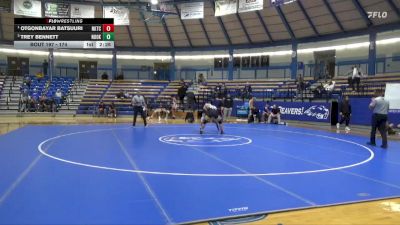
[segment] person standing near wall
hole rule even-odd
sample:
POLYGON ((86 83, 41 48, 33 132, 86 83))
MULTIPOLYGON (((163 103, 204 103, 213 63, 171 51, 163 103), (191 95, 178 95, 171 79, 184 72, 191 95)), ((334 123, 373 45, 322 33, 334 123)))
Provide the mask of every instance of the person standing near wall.
POLYGON ((131 125, 135 126, 138 113, 140 113, 144 123, 144 126, 147 127, 146 114, 146 103, 144 97, 144 96, 139 93, 138 93, 134 95, 132 99, 133 113, 133 124, 131 125))
POLYGON ((183 83, 179 89, 178 90, 177 94, 179 98, 180 102, 182 108, 184 108, 184 99, 186 95, 187 91, 187 86, 183 83))
POLYGON ((303 76, 300 74, 299 74, 296 81, 297 88, 298 94, 297 94, 298 96, 297 97, 303 98, 303 92, 305 88, 305 85, 303 76))
POLYGON ((358 68, 356 67, 355 66, 356 72, 353 71, 353 91, 355 86, 358 93, 360 90, 360 85, 362 73, 360 66, 358 68))
POLYGON ((341 103, 339 108, 340 110, 340 114, 341 118, 339 122, 339 123, 336 124, 338 131, 340 128, 340 126, 344 121, 346 125, 345 129, 346 131, 350 131, 349 124, 351 116, 352 111, 351 110, 351 105, 349 101, 349 97, 347 96, 345 96, 345 98, 343 102, 341 103))
POLYGON ((381 135, 382 139, 382 143, 381 147, 386 149, 388 147, 387 140, 387 127, 386 127, 388 119, 389 103, 389 101, 384 98, 384 94, 382 90, 376 90, 375 93, 375 98, 372 98, 370 105, 369 103, 369 108, 373 111, 371 129, 370 142, 366 143, 369 145, 375 146, 376 144, 375 138, 376 134, 376 129, 378 129, 381 135))
POLYGON ((46 76, 48 75, 48 67, 49 65, 47 61, 45 59, 42 65, 43 75, 46 76))
POLYGON ((232 110, 234 101, 233 100, 232 96, 230 94, 226 94, 228 95, 224 98, 223 103, 223 105, 224 119, 227 120, 231 117, 232 110))
POLYGON ((254 96, 250 96, 249 103, 249 110, 248 119, 248 123, 254 122, 255 123, 258 118, 259 120, 259 112, 257 106, 256 108, 255 98, 254 96))

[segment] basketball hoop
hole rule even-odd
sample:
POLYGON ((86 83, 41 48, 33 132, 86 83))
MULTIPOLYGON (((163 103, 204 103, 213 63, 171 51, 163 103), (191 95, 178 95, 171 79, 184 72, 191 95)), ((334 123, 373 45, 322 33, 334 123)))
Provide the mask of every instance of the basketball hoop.
POLYGON ((145 23, 150 24, 154 24, 163 22, 162 21, 163 17, 161 17, 157 15, 155 15, 151 12, 142 12, 142 19, 145 23))

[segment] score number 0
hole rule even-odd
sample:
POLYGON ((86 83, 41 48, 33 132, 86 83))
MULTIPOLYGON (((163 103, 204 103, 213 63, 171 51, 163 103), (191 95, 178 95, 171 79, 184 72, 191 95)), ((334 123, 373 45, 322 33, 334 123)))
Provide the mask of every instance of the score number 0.
POLYGON ((103 32, 114 32, 114 24, 103 24, 103 28, 102 26, 103 29, 103 32))

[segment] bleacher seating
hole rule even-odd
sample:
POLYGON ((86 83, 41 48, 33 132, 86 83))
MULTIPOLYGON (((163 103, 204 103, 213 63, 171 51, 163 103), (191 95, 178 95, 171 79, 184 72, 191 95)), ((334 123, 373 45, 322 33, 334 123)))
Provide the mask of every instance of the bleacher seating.
POLYGON ((54 97, 55 93, 59 88, 64 96, 67 96, 69 93, 70 89, 73 84, 74 80, 74 78, 66 77, 53 77, 53 78, 48 87, 47 92, 46 94, 48 98, 54 97))
POLYGON ((78 113, 81 114, 93 114, 94 111, 100 100, 109 87, 111 82, 107 80, 90 80, 87 86, 86 91, 82 99, 81 98, 81 103, 78 109, 78 113))
MULTIPOLYGON (((107 106, 113 101, 117 107, 118 115, 125 114, 127 115, 132 113, 131 102, 131 98, 116 98, 116 94, 121 90, 126 91, 131 95, 140 92, 145 96, 150 107, 170 101, 171 96, 176 95, 181 81, 152 81, 118 80, 114 81, 102 80, 90 80, 85 93, 78 110, 78 114, 93 114, 101 99, 107 106)), ((252 86, 252 95, 261 100, 268 100, 269 98, 286 99, 292 99, 297 97, 297 84, 295 80, 287 79, 269 79, 267 80, 236 80, 232 81, 222 80, 212 80, 203 85, 196 86, 196 92, 199 102, 203 102, 206 98, 210 98, 216 85, 220 83, 225 83, 229 93, 235 97, 240 98, 240 96, 235 96, 235 89, 243 89, 247 82, 252 86)), ((368 95, 372 95, 375 89, 382 88, 386 82, 400 82, 400 75, 378 75, 371 77, 366 77, 362 79, 362 85, 369 90, 362 93, 368 95)), ((334 91, 329 95, 324 96, 327 98, 339 98, 342 94, 355 95, 360 93, 355 93, 348 89, 347 84, 347 77, 339 77, 334 79, 336 83, 334 91)), ((321 82, 325 83, 325 80, 314 81, 312 77, 305 77, 306 87, 310 87, 314 82, 316 86, 321 82)), ((311 100, 316 97, 310 93, 307 97, 311 100)), ((190 84, 191 81, 184 81, 190 84)))
POLYGON ((100 101, 102 101, 107 105, 114 103, 117 109, 119 115, 128 114, 132 114, 131 102, 131 98, 117 98, 116 96, 120 91, 127 92, 131 96, 139 92, 144 95, 148 102, 154 101, 162 91, 168 83, 167 81, 154 81, 150 80, 146 81, 120 80, 113 81, 95 80, 91 80, 89 83, 84 96, 79 107, 78 112, 80 114, 95 114, 96 108, 100 101))
POLYGON ((5 81, 6 77, 4 76, 0 76, 0 94, 1 96, 5 83, 5 81))
POLYGON ((371 96, 374 94, 375 90, 385 90, 385 84, 388 83, 400 83, 400 78, 399 74, 391 74, 389 75, 379 75, 362 77, 361 80, 360 87, 360 91, 358 92, 353 92, 351 88, 348 87, 348 84, 347 77, 340 77, 333 79, 336 81, 335 90, 336 91, 341 91, 344 95, 355 96, 371 96))

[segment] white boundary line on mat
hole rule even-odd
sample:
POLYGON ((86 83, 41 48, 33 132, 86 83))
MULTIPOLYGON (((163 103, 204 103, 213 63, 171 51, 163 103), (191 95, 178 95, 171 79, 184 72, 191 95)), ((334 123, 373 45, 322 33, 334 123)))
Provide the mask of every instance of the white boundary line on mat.
MULTIPOLYGON (((273 130, 275 132, 282 132, 304 134, 311 136, 320 137, 347 143, 355 145, 367 150, 370 154, 368 158, 360 162, 349 165, 331 168, 316 170, 297 171, 289 172, 265 173, 253 173, 249 174, 241 173, 223 174, 201 173, 182 173, 172 172, 152 171, 140 170, 126 169, 110 167, 101 166, 73 161, 60 158, 47 153, 43 148, 43 145, 50 141, 68 136, 80 134, 115 130, 126 129, 132 129, 128 127, 123 128, 100 129, 77 132, 60 135, 47 139, 43 141, 39 144, 37 148, 40 153, 52 159, 71 164, 81 166, 98 169, 108 170, 122 172, 138 173, 145 174, 160 175, 183 176, 210 177, 241 177, 264 176, 294 175, 301 174, 321 173, 324 172, 333 171, 351 168, 367 163, 374 158, 374 152, 369 148, 363 145, 359 144, 355 142, 333 137, 316 134, 297 132, 293 131, 289 131, 273 130)), ((143 129, 156 128, 166 128, 172 126, 156 126, 152 127, 148 127, 143 129)), ((268 129, 256 129, 265 131, 268 129)))

